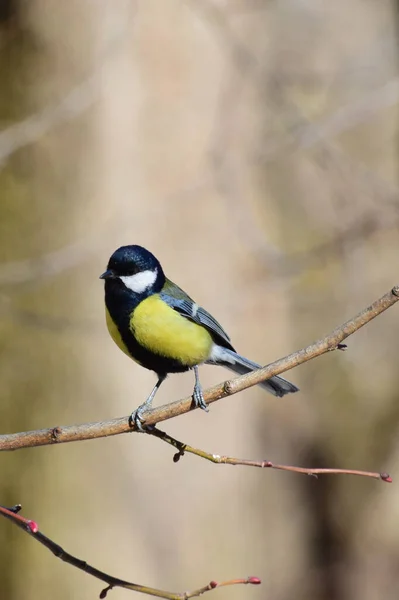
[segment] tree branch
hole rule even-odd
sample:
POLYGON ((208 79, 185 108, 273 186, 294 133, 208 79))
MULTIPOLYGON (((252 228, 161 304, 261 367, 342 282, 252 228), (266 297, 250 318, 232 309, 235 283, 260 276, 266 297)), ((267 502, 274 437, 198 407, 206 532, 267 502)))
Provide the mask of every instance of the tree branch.
MULTIPOLYGON (((399 300, 399 286, 395 286, 387 293, 354 317, 335 329, 325 337, 311 344, 304 348, 251 373, 226 381, 207 390, 204 394, 205 401, 209 404, 237 393, 268 379, 273 376, 284 372, 330 351, 343 348, 342 342, 351 335, 392 306, 399 300)), ((88 423, 77 425, 57 427, 33 431, 0 435, 0 451, 15 450, 23 448, 94 439, 136 431, 135 427, 129 425, 128 416, 107 421, 88 423)), ((173 418, 195 409, 191 397, 159 407, 149 411, 145 418, 144 425, 154 425, 159 422, 173 418)))
POLYGON ((237 579, 219 583, 212 581, 208 584, 198 589, 191 591, 179 593, 175 593, 157 589, 125 581, 103 572, 91 566, 84 561, 68 553, 60 546, 52 540, 40 532, 36 522, 25 518, 18 514, 21 509, 21 505, 17 505, 11 508, 8 508, 0 506, 0 515, 6 518, 27 533, 53 553, 56 557, 94 577, 108 584, 100 594, 100 598, 104 599, 112 588, 118 587, 170 600, 184 600, 201 595, 218 587, 241 584, 260 584, 261 580, 256 577, 248 577, 244 579, 237 579))
MULTIPOLYGON (((106 45, 105 50, 97 60, 92 73, 84 80, 70 89, 59 102, 49 105, 40 111, 0 131, 0 170, 11 155, 23 148, 38 141, 58 126, 66 122, 72 121, 80 116, 93 106, 100 97, 104 67, 116 54, 125 40, 127 33, 131 34, 132 24, 129 19, 124 19, 121 28, 115 31, 106 45)), ((128 14, 132 18, 136 13, 136 2, 132 2, 128 14)))
POLYGON ((203 450, 195 448, 176 439, 164 432, 153 426, 148 427, 148 433, 174 447, 177 451, 173 458, 174 463, 179 461, 184 455, 187 452, 209 461, 215 464, 223 464, 249 466, 260 468, 267 468, 287 471, 300 474, 304 474, 312 476, 316 478, 320 475, 332 474, 339 475, 339 474, 360 476, 377 479, 388 483, 392 483, 392 479, 388 473, 384 472, 380 473, 367 471, 347 469, 319 468, 308 468, 293 466, 276 464, 270 461, 264 460, 253 460, 230 457, 209 453, 203 450))

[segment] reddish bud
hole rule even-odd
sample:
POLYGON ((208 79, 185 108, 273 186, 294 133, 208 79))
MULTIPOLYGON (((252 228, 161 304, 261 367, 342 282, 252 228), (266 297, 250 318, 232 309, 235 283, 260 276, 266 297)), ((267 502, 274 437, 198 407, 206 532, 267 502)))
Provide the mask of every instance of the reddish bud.
POLYGON ((27 520, 27 525, 31 532, 33 533, 37 533, 39 529, 38 525, 35 521, 29 520, 28 522, 27 520))
POLYGON ((264 463, 264 467, 269 467, 267 468, 273 467, 273 463, 270 461, 265 461, 264 463))
POLYGON ((256 585, 261 584, 261 579, 257 577, 251 576, 249 577, 248 578, 248 583, 250 584, 254 584, 256 585))
POLYGON ((384 472, 380 474, 381 480, 382 480, 388 483, 392 483, 392 479, 390 475, 388 473, 384 472))
POLYGON ((216 588, 218 585, 219 584, 215 581, 211 581, 209 584, 209 587, 212 589, 216 588))

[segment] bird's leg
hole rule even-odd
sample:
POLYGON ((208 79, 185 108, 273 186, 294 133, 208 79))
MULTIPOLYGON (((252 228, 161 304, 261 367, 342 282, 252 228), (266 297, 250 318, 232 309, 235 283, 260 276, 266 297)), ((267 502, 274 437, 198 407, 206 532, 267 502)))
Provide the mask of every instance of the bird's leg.
POLYGON ((143 418, 143 414, 151 408, 152 402, 158 390, 162 383, 166 378, 166 374, 158 374, 158 380, 150 394, 144 403, 140 405, 137 409, 132 412, 129 418, 129 424, 130 426, 134 425, 140 432, 145 432, 145 429, 142 424, 143 418))
POLYGON ((195 382, 193 394, 193 399, 195 406, 200 408, 208 412, 208 408, 206 403, 203 397, 202 388, 199 378, 198 366, 194 366, 193 368, 195 376, 195 382))

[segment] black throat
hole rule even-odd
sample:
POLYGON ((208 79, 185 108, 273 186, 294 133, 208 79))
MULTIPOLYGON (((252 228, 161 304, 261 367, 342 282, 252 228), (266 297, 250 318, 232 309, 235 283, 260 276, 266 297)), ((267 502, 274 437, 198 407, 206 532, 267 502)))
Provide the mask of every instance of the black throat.
POLYGON ((165 276, 161 267, 157 268, 157 277, 154 283, 141 293, 136 293, 125 286, 121 279, 118 278, 105 280, 105 304, 113 320, 119 328, 129 327, 131 315, 137 306, 146 298, 161 291, 165 283, 165 276))

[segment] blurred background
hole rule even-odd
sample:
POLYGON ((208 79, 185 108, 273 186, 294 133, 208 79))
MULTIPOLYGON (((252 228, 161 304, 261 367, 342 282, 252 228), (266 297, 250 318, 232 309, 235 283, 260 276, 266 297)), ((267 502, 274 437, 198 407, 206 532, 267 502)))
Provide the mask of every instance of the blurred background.
MULTIPOLYGON (((104 322, 102 274, 110 254, 121 244, 140 243, 159 256, 166 272, 222 322, 240 352, 264 364, 314 341, 398 284, 398 207, 399 5, 393 0, 332 2, 328 0, 128 0, 100 1, 0 0, 0 420, 3 433, 126 416, 149 395, 155 376, 130 362, 110 340, 104 322)), ((214 404, 208 414, 198 411, 166 423, 161 427, 181 440, 214 453, 307 466, 353 468, 391 472, 394 485, 351 477, 314 478, 273 471, 213 465, 189 455, 174 465, 172 448, 141 434, 0 454, 0 504, 23 504, 23 514, 37 521, 43 531, 71 553, 118 577, 169 590, 193 589, 210 581, 252 575, 262 577, 262 586, 213 591, 219 599, 328 600, 396 598, 399 557, 398 428, 398 307, 394 307, 349 339, 347 352, 327 355, 286 374, 302 391, 279 401, 256 388, 214 404)), ((0 520, 0 598, 22 600, 85 598, 96 598, 103 584, 62 563, 11 524, 0 520)), ((157 396, 156 405, 187 396, 192 390, 192 374, 170 377, 157 396)), ((230 376, 223 369, 203 367, 202 382, 208 386, 230 376)), ((114 590, 112 597, 128 597, 129 591, 114 590)))

